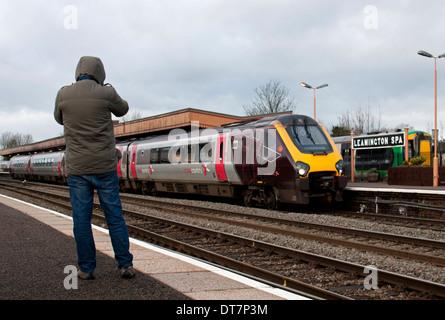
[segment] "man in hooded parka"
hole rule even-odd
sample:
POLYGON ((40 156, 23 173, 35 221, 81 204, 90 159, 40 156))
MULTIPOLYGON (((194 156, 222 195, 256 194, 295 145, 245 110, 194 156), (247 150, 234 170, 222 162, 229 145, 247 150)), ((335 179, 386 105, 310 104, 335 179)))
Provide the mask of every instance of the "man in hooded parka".
POLYGON ((66 144, 66 163, 71 202, 73 210, 74 234, 77 247, 78 263, 78 276, 83 279, 94 279, 93 273, 96 267, 96 256, 95 245, 91 227, 94 189, 97 190, 101 206, 105 214, 115 255, 122 277, 127 278, 134 276, 132 265, 133 256, 129 251, 129 239, 127 227, 123 216, 118 187, 117 164, 118 159, 115 144, 113 124, 111 114, 120 117, 128 113, 128 103, 120 97, 112 86, 104 84, 105 76, 105 70, 101 60, 97 57, 83 56, 78 63, 75 74, 76 82, 59 90, 56 98, 54 116, 57 122, 64 126, 64 133, 66 144))

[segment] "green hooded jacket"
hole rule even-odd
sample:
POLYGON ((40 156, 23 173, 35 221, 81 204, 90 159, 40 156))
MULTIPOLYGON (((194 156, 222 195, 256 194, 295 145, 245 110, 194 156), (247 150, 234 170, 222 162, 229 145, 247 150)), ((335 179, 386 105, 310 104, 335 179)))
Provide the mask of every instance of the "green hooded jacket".
POLYGON ((77 66, 75 76, 76 82, 60 89, 56 97, 54 115, 56 121, 64 127, 64 133, 66 144, 66 163, 68 174, 73 175, 108 173, 117 170, 117 161, 113 123, 111 113, 120 118, 128 112, 128 103, 119 96, 114 88, 108 85, 104 85, 105 76, 105 70, 101 60, 97 57, 83 56, 77 66))

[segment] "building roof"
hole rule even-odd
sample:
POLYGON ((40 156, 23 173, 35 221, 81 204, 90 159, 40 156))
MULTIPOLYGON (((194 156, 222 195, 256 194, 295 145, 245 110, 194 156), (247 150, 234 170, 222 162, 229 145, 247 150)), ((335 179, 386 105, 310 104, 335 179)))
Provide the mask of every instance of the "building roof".
MULTIPOLYGON (((191 108, 184 109, 152 116, 123 123, 116 123, 114 126, 114 132, 116 140, 123 141, 138 138, 155 134, 167 134, 171 129, 182 128, 189 131, 192 127, 207 128, 216 127, 235 122, 260 119, 271 115, 245 116, 237 116, 197 109, 191 108)), ((64 137, 58 137, 30 144, 7 149, 0 150, 0 156, 11 156, 19 154, 25 154, 65 149, 65 141, 64 137)), ((293 112, 290 111, 279 114, 290 114, 293 112)))

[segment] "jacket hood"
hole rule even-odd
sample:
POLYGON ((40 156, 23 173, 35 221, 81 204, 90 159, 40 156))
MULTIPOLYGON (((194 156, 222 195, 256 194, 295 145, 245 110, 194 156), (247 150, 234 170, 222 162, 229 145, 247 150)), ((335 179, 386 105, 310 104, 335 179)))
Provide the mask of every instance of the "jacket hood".
POLYGON ((83 56, 85 57, 81 57, 76 68, 75 76, 76 82, 79 77, 86 76, 90 76, 94 78, 97 82, 103 85, 106 77, 105 69, 101 60, 97 57, 87 56, 83 56))

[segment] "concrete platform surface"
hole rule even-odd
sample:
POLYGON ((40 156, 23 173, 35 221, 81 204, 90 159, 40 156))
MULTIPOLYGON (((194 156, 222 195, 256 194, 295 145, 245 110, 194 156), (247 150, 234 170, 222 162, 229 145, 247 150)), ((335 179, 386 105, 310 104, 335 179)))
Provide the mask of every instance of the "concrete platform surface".
POLYGON ((75 243, 73 237, 71 217, 5 196, 0 195, 0 213, 2 220, 0 227, 0 253, 2 257, 0 264, 0 295, 3 300, 31 299, 44 300, 49 299, 112 300, 116 299, 129 300, 178 300, 182 299, 207 300, 307 300, 306 298, 236 274, 181 254, 131 238, 130 250, 134 256, 134 267, 138 272, 135 278, 127 280, 120 278, 107 230, 93 225, 97 254, 96 280, 91 281, 77 280, 77 288, 66 289, 65 284, 69 287, 69 266, 77 266, 77 261, 75 243))

